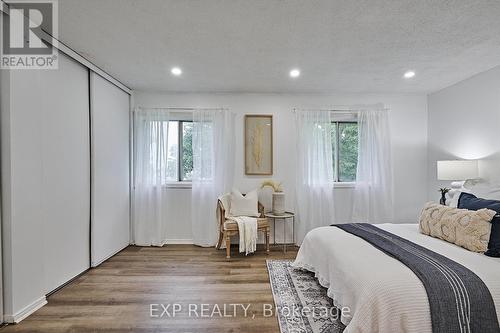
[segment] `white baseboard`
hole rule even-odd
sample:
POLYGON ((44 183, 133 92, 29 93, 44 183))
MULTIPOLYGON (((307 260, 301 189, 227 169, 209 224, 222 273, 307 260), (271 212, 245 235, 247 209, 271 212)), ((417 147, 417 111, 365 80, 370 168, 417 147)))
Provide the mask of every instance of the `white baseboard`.
POLYGON ((15 314, 13 315, 5 314, 4 317, 4 321, 7 323, 18 323, 39 309, 46 304, 47 304, 47 301, 45 296, 43 296, 36 300, 19 311, 15 314))
MULTIPOLYGON (((178 245, 185 244, 190 245, 194 244, 193 240, 191 239, 167 239, 166 242, 167 246, 168 244, 172 245, 176 244, 178 245)), ((257 240, 257 244, 265 244, 265 240, 260 238, 257 240)), ((231 244, 237 244, 239 243, 237 238, 236 236, 234 240, 233 238, 231 244)), ((271 243, 273 243, 272 240, 271 243)))
POLYGON ((169 244, 187 244, 192 245, 194 243, 193 240, 194 239, 167 239, 166 242, 167 246, 169 244))

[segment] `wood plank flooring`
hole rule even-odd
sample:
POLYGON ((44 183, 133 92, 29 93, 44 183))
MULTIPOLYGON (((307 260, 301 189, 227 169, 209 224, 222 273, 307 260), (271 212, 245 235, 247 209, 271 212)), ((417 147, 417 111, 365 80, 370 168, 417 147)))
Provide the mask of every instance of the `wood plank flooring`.
POLYGON ((259 246, 257 253, 246 257, 238 254, 236 248, 232 248, 232 260, 225 260, 225 251, 186 245, 168 245, 162 248, 140 247, 129 247, 96 268, 89 271, 48 298, 48 304, 17 325, 10 325, 0 330, 1 333, 10 332, 194 332, 279 332, 277 318, 264 310, 265 303, 274 306, 266 265, 266 259, 294 259, 298 248, 288 248, 285 255, 281 247, 273 246, 269 255, 259 246), (174 303, 178 311, 173 318, 174 303), (169 310, 165 313, 162 305, 169 310), (244 307, 248 307, 245 315, 244 307))

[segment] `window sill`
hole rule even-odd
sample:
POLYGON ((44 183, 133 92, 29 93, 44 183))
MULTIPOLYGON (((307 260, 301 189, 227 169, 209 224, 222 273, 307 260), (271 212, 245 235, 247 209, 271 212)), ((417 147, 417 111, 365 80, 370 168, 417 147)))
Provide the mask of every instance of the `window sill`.
MULTIPOLYGON (((192 187, 192 182, 188 181, 182 181, 180 182, 171 182, 164 185, 163 187, 167 189, 191 189, 192 187)), ((355 182, 334 182, 333 185, 334 188, 354 188, 356 184, 355 182)))
POLYGON ((191 189, 192 187, 192 182, 188 181, 180 181, 178 182, 170 182, 164 185, 163 187, 167 189, 191 189))
POLYGON ((333 187, 336 188, 354 188, 356 184, 355 182, 334 182, 333 187))

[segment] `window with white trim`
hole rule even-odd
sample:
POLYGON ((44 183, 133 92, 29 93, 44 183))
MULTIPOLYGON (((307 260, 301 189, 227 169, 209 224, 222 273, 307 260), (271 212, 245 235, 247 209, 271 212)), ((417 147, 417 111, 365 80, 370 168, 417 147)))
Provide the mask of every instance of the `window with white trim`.
POLYGON ((193 122, 185 120, 168 121, 168 147, 167 180, 171 182, 179 182, 192 181, 193 163, 192 138, 193 128, 193 122))
POLYGON ((334 121, 331 128, 332 134, 332 145, 334 176, 334 182, 355 182, 356 178, 358 155, 358 123, 355 121, 334 121))

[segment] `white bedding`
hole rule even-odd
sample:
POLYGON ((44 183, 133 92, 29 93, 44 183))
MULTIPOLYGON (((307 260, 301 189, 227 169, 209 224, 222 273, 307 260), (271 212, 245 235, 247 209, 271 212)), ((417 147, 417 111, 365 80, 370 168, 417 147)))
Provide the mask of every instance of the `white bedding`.
MULTIPOLYGON (((349 308, 351 312, 343 313, 341 320, 346 326, 345 333, 358 332, 432 332, 428 299, 423 284, 411 270, 397 260, 385 254, 362 239, 335 227, 321 227, 311 231, 306 235, 293 266, 315 272, 320 284, 328 289, 328 296, 332 298, 336 306, 349 308)), ((494 300, 497 316, 500 322, 500 258, 493 258, 477 253, 471 252, 452 244, 419 233, 417 224, 379 224, 378 227, 448 257, 473 271, 481 278, 489 289, 494 300)))

